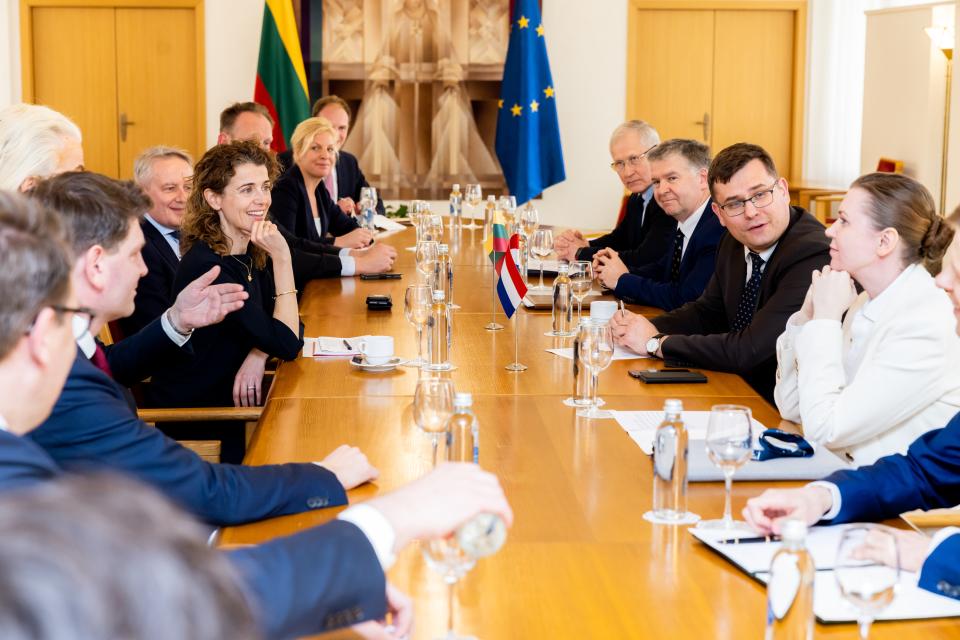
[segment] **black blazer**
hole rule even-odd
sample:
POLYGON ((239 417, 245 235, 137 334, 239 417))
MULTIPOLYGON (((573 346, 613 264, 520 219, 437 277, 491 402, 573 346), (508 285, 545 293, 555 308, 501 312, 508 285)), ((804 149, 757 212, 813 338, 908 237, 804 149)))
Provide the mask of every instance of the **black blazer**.
POLYGON ((357 221, 351 216, 346 215, 331 199, 324 185, 320 182, 315 189, 315 194, 322 233, 318 233, 314 220, 302 172, 297 165, 293 165, 275 184, 272 191, 272 201, 270 212, 275 221, 295 236, 317 242, 332 243, 332 238, 343 235, 359 227, 357 221))
POLYGON ((666 246, 670 246, 676 227, 676 221, 664 212, 654 198, 649 201, 645 216, 642 193, 629 196, 624 217, 614 230, 605 235, 590 241, 590 246, 579 249, 577 253, 577 260, 590 260, 597 251, 608 247, 615 250, 627 266, 638 267, 657 262, 661 257, 666 246))
MULTIPOLYGON (((359 203, 361 188, 370 186, 360 168, 356 156, 346 151, 339 151, 336 166, 338 189, 338 198, 349 197, 353 199, 355 203, 359 203)), ((280 153, 277 157, 283 172, 288 171, 294 164, 292 156, 292 150, 287 150, 280 153)), ((378 190, 378 201, 376 207, 377 212, 383 215, 384 211, 383 201, 378 190)))
POLYGON ((669 311, 699 297, 703 292, 714 272, 717 248, 725 231, 711 208, 712 199, 708 199, 706 206, 688 242, 681 261, 678 283, 671 282, 671 271, 673 256, 673 237, 662 245, 660 259, 656 262, 630 269, 630 273, 624 274, 618 279, 614 292, 617 297, 639 304, 652 306, 669 311))
POLYGON ((821 268, 829 262, 829 241, 825 235, 823 225, 803 209, 791 206, 790 222, 764 269, 756 312, 750 325, 737 334, 730 331, 746 281, 746 265, 743 245, 728 234, 721 240, 717 253, 715 274, 700 297, 676 310, 656 318, 652 322, 660 332, 670 335, 663 345, 662 352, 665 358, 686 361, 700 367, 739 374, 759 393, 772 402, 776 365, 776 340, 784 330, 789 316, 800 309, 810 284, 812 271, 821 268))
POLYGON ((145 240, 141 254, 149 272, 139 280, 135 301, 135 309, 132 315, 117 321, 125 337, 133 335, 159 316, 171 306, 173 300, 171 293, 175 275, 179 264, 179 258, 161 233, 148 220, 141 220, 140 224, 145 240))

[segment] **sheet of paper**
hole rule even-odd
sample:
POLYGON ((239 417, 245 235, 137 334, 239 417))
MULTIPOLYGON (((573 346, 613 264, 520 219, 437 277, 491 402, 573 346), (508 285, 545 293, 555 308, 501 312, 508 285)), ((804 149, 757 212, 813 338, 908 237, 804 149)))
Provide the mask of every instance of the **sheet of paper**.
MULTIPOLYGON (((615 346, 614 355, 612 360, 629 360, 634 359, 649 358, 649 356, 638 354, 628 349, 619 346, 615 346)), ((573 360, 573 347, 568 348, 546 349, 546 351, 554 354, 569 360, 573 360)))
MULTIPOLYGON (((653 441, 656 430, 663 419, 663 411, 612 411, 613 417, 648 456, 653 454, 653 441)), ((683 411, 683 419, 689 434, 689 441, 703 441, 706 437, 706 432, 710 411, 683 411)), ((753 418, 753 427, 756 437, 767 427, 753 418)))
POLYGON ((386 231, 401 231, 405 229, 405 226, 381 214, 376 214, 373 221, 376 228, 386 231))
POLYGON ((304 357, 318 357, 351 356, 359 353, 359 342, 365 336, 359 336, 350 338, 336 337, 328 337, 304 338, 304 357))

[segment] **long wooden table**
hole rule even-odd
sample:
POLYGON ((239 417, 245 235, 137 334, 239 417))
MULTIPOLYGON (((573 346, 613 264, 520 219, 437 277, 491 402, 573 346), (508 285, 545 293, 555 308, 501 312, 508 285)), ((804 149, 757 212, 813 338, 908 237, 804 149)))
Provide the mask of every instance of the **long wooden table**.
MULTIPOLYGON (((472 392, 481 435, 480 464, 498 474, 517 517, 506 544, 497 555, 481 560, 457 587, 456 630, 483 640, 617 638, 741 638, 762 636, 765 617, 765 589, 695 541, 683 528, 654 526, 641 518, 651 505, 651 462, 613 420, 585 420, 561 402, 572 391, 571 362, 544 351, 571 342, 543 336, 550 327, 550 312, 521 312, 513 322, 496 315, 507 328, 492 334, 482 328, 490 319, 491 269, 481 249, 479 232, 463 231, 455 251, 455 301, 463 307, 454 316, 452 360, 457 369, 449 374, 459 390, 472 392), (521 333, 520 358, 530 369, 518 374, 503 368, 512 359, 515 326, 521 333)), ((359 372, 344 359, 303 358, 280 367, 245 463, 249 464, 318 460, 342 442, 359 445, 381 472, 379 481, 349 492, 353 503, 414 480, 430 469, 430 440, 413 425, 410 403, 419 372, 409 368, 378 374, 359 372)), ((383 240, 400 249, 396 270, 404 275, 401 281, 322 280, 309 284, 301 308, 307 336, 394 335, 398 354, 412 357, 416 352, 415 334, 403 317, 403 290, 417 279, 412 252, 403 249, 414 241, 411 229, 383 240), (395 304, 391 312, 367 311, 363 299, 373 293, 391 293, 395 304)), ((776 411, 736 375, 709 372, 707 385, 644 385, 626 375, 629 369, 661 366, 653 360, 615 361, 600 377, 600 394, 612 409, 660 410, 666 397, 680 397, 689 410, 707 410, 714 404, 731 402, 750 406, 756 418, 769 426, 779 422, 776 411)), ((416 599, 415 639, 441 637, 446 623, 446 588, 441 578, 427 567, 416 544, 402 552, 388 579, 416 599)), ((326 509, 226 529, 223 544, 255 543, 331 520, 340 510, 326 509)), ((872 638, 960 638, 960 624, 948 621, 876 624, 872 638)), ((705 518, 720 517, 723 506, 722 483, 691 483, 688 507, 705 518)), ((854 625, 817 626, 817 637, 856 637, 854 625)), ((758 483, 734 483, 734 509, 763 488, 758 483)), ((355 634, 344 631, 324 637, 349 638, 355 634)))

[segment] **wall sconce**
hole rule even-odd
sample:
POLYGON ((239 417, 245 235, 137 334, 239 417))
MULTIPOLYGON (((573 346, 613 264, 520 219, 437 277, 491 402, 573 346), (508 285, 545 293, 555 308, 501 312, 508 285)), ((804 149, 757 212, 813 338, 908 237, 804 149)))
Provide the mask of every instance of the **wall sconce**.
POLYGON ((934 44, 946 57, 946 74, 944 112, 944 122, 942 148, 940 189, 940 215, 946 215, 946 192, 947 170, 948 147, 952 82, 952 56, 955 43, 955 34, 953 26, 936 26, 924 28, 925 32, 934 44))

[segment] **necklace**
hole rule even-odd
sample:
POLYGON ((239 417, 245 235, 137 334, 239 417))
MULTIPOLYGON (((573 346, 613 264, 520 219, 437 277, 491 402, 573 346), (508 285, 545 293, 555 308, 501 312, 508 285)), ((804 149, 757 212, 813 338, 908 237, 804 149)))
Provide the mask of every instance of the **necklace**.
POLYGON ((234 255, 230 254, 231 259, 232 258, 242 265, 246 269, 247 273, 247 281, 251 283, 253 278, 252 275, 252 265, 253 264, 249 265, 234 255))

